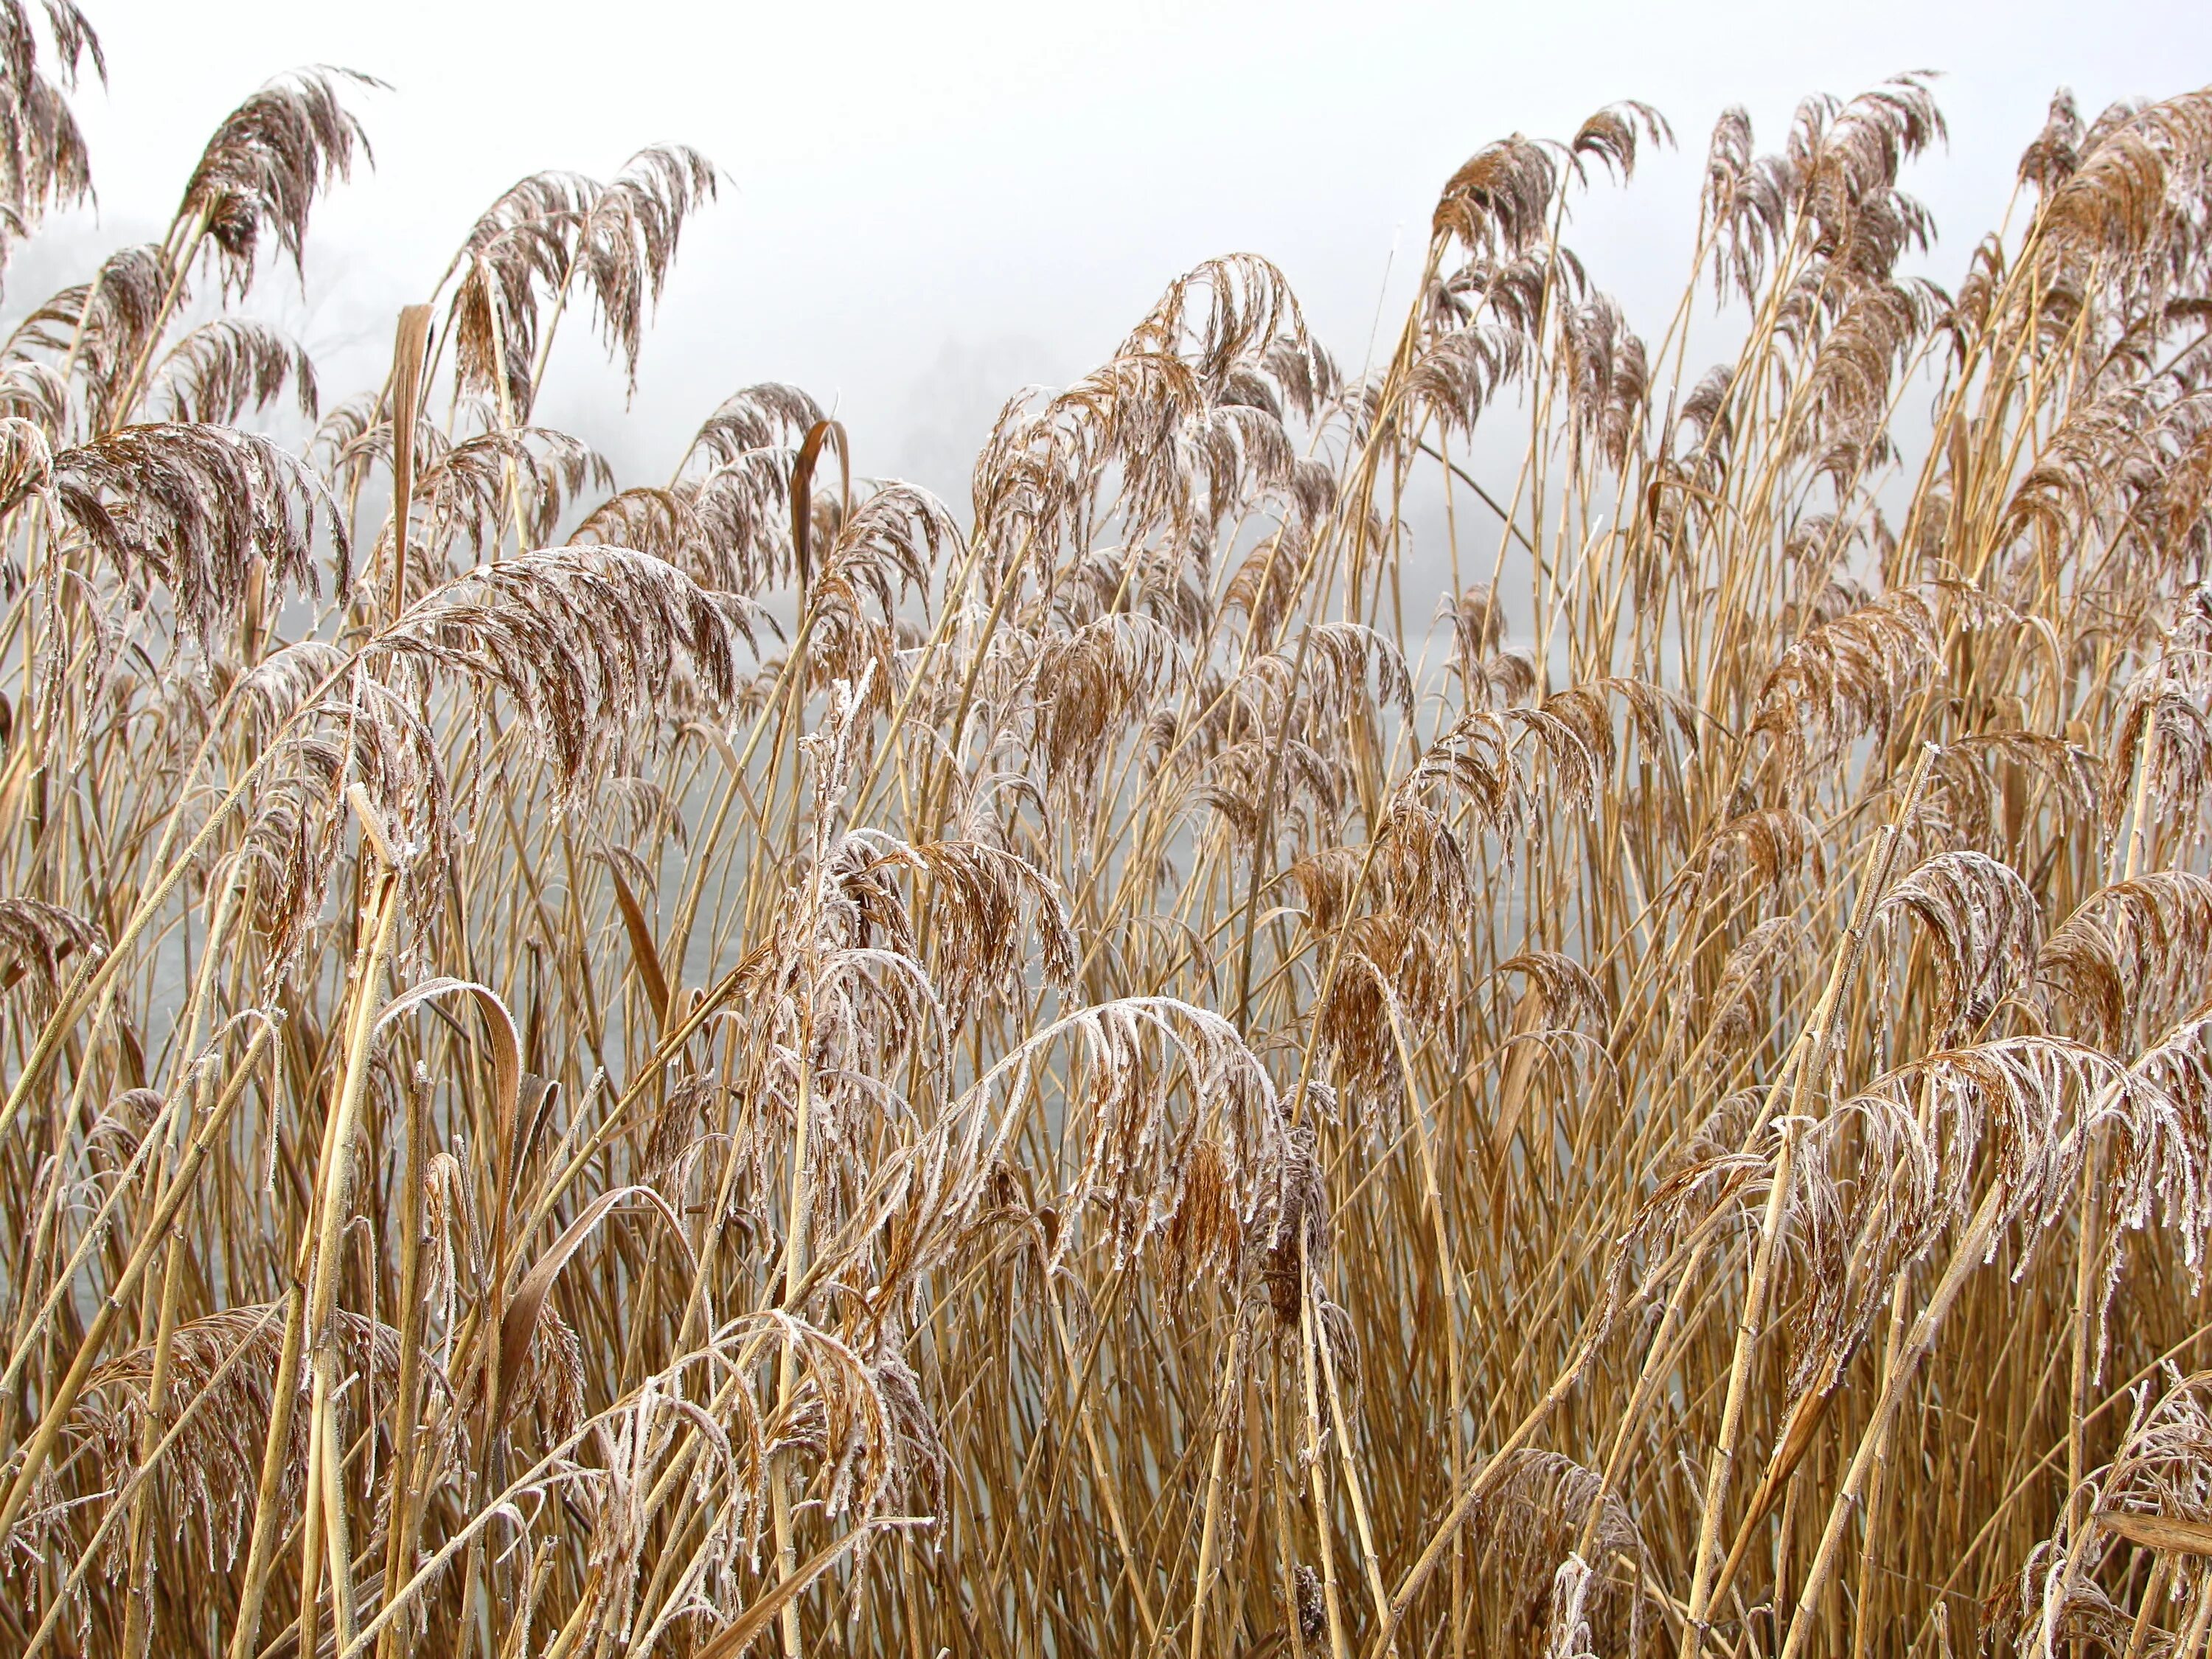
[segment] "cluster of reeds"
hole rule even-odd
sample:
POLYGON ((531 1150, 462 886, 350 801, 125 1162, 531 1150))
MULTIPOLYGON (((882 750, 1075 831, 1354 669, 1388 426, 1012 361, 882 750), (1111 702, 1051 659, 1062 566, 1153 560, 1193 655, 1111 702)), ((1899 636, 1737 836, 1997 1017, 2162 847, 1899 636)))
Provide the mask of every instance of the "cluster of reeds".
MULTIPOLYGON (((1480 150, 1443 188, 1412 308, 1370 373, 1346 374, 1264 260, 1229 257, 1178 278, 1104 365, 1006 405, 957 507, 860 471, 869 448, 792 386, 752 386, 716 409, 663 483, 617 489, 586 446, 532 421, 558 331, 586 319, 625 366, 714 169, 687 150, 648 150, 611 181, 540 174, 493 203, 398 337, 386 383, 324 410, 308 362, 246 304, 363 151, 343 76, 275 81, 222 123, 165 234, 27 312, 0 349, 0 1647, 13 1654, 272 1656, 1328 1655, 2203 1654, 2212 1619, 2211 1006, 2212 93, 2080 117, 2063 97, 2022 160, 2015 204, 1948 291, 1899 271, 1932 237, 1899 173, 1943 132, 1924 78, 1804 104, 1774 154, 1733 113, 1712 134, 1680 308, 1647 344, 1562 240, 1574 204, 1671 135, 1641 106, 1480 150), (254 431, 280 399, 319 420, 301 454, 254 431)), ((68 0, 0 1, 0 236, 88 188, 66 89, 100 48, 68 0)))

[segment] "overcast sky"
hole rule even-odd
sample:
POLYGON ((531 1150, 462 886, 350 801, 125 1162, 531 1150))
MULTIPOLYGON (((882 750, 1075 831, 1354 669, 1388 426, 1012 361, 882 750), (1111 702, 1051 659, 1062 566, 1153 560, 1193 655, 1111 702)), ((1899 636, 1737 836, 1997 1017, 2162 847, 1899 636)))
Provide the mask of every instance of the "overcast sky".
POLYGON ((12 311, 45 279, 76 280, 105 247, 159 232, 209 130, 263 78, 302 64, 338 64, 391 83, 357 100, 377 164, 319 210, 307 293, 286 305, 337 393, 380 378, 394 309, 428 291, 477 212, 518 175, 549 166, 610 174, 641 143, 676 138, 702 148, 728 175, 721 202, 689 232, 626 418, 604 378, 571 361, 539 411, 602 444, 631 477, 664 471, 696 421, 731 389, 763 378, 799 381, 847 418, 864 474, 910 474, 951 490, 998 401, 1026 380, 1064 380, 1103 355, 1175 272, 1218 252, 1256 250, 1283 266, 1329 346, 1352 368, 1364 358, 1395 248, 1413 258, 1438 185, 1476 147, 1511 131, 1565 137, 1598 105, 1630 95, 1656 104, 1680 135, 1681 151, 1581 210, 1576 235, 1599 279, 1646 319, 1680 283, 1706 132, 1723 106, 1747 104, 1764 148, 1780 143, 1796 99, 1813 90, 1849 94, 1900 69, 1938 69, 1952 144, 1912 178, 1948 236, 1933 273, 1948 277, 2004 208, 2014 161, 2061 83, 2091 112, 2118 96, 2162 94, 2212 81, 2212 5, 1871 1, 1815 8, 1761 3, 1164 3, 758 4, 747 0, 544 0, 529 6, 449 0, 82 0, 106 46, 111 82, 79 94, 101 208, 17 258, 6 293, 12 311))

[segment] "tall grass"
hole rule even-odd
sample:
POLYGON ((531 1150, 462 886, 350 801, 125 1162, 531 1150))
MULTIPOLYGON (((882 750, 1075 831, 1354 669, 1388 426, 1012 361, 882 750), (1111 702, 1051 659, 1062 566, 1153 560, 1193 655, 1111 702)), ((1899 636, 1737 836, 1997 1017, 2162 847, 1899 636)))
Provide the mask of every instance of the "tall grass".
MULTIPOLYGON (((1943 131, 1922 79, 1804 105, 1772 155, 1734 112, 1712 134, 1680 308, 1644 342, 1562 241, 1577 198, 1626 179, 1665 125, 1621 105, 1564 140, 1491 144, 1443 185, 1411 310, 1362 378, 1341 372, 1270 264, 1237 255, 1182 276, 1091 374, 1006 405, 957 507, 863 472, 870 446, 788 386, 738 392, 659 482, 617 489, 585 445, 532 420, 559 331, 592 327, 629 369, 683 230, 718 181, 688 150, 647 150, 616 179, 526 179, 471 227, 438 289, 398 319, 389 380, 333 406, 250 301, 362 151, 343 76, 272 82, 214 134, 167 233, 27 312, 0 351, 5 749, 0 775, 2 1649, 16 1655, 1043 1655, 2203 1654, 2212 1620, 2212 93, 2079 118, 2063 97, 2023 158, 2017 200, 1948 291, 1899 272, 1933 238, 1899 176, 1943 131), (320 420, 301 454, 254 432, 285 399, 320 420)), ((74 10, 0 0, 0 173, 14 239, 89 183, 65 92, 99 46, 74 10)))

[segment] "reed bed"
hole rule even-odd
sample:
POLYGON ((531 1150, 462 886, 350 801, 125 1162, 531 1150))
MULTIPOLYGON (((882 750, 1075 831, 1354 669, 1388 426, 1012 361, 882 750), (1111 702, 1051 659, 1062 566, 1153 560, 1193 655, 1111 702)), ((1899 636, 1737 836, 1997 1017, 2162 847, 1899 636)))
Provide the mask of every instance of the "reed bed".
MULTIPOLYGON (((1650 109, 1613 106, 1564 139, 1491 143, 1443 184, 1410 309, 1358 375, 1331 357, 1263 258, 1226 257, 1180 276, 1096 371, 1005 405, 959 504, 864 472, 870 446, 791 386, 738 391, 658 483, 629 483, 533 413, 561 331, 592 330, 630 374, 683 231, 719 185, 704 157, 653 149, 611 180, 538 174, 491 204, 425 303, 400 315, 386 382, 334 404, 252 300, 301 256, 314 204, 367 159, 352 81, 319 70, 269 82, 210 139, 166 234, 25 312, 0 350, 0 899, 1 1648, 14 1655, 669 1656, 1751 1656, 2204 1654, 2212 1619, 2211 1006, 2212 92, 2081 116, 2063 95, 2023 155, 2014 204, 1947 289, 1921 278, 1934 228, 1899 181, 1944 129, 1925 76, 1804 103, 1773 152, 1733 112, 1711 134, 1680 308, 1647 343, 1571 252, 1573 206, 1673 137, 1650 109)), ((90 187, 67 96, 101 48, 68 0, 0 0, 0 226, 14 242, 90 187)))

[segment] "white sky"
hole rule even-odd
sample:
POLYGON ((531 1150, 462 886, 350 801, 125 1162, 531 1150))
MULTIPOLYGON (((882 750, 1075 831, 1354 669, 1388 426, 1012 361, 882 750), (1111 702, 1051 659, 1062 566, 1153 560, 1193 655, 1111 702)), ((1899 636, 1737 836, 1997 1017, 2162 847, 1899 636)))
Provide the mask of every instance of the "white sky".
POLYGON ((1578 239, 1596 276, 1656 331, 1686 256, 1706 131, 1726 103, 1748 105, 1763 148, 1778 145, 1796 97, 1816 89, 1849 94, 1899 69, 1937 68, 1953 143, 1911 180, 1948 234, 1931 273, 1948 280, 2004 207, 2014 160, 2062 82, 2093 112, 2115 96, 2167 94, 2212 80, 2212 5, 1871 0, 1818 8, 1746 3, 1213 3, 705 4, 663 0, 494 5, 465 0, 82 0, 107 49, 111 86, 78 94, 101 201, 98 221, 62 225, 9 272, 8 308, 85 273, 106 246, 159 234, 208 131, 263 78, 306 63, 340 64, 392 83, 358 99, 378 164, 319 210, 307 298, 291 280, 289 314, 323 365, 327 396, 380 379, 394 309, 428 289, 477 210, 520 174, 549 166, 610 174, 641 143, 677 138, 704 149, 729 176, 721 203, 693 227, 647 349, 635 410, 625 419, 606 380, 572 353, 539 410, 604 447, 630 477, 665 471, 693 423, 728 391, 761 379, 793 380, 841 409, 864 474, 913 474, 951 493, 999 399, 1026 380, 1063 380, 1106 353, 1171 275, 1209 254, 1249 248, 1279 263, 1339 358, 1359 366, 1394 246, 1417 251, 1437 185, 1476 147, 1513 131, 1564 137, 1595 106, 1626 95, 1652 101, 1674 122, 1682 149, 1582 213, 1578 239))

